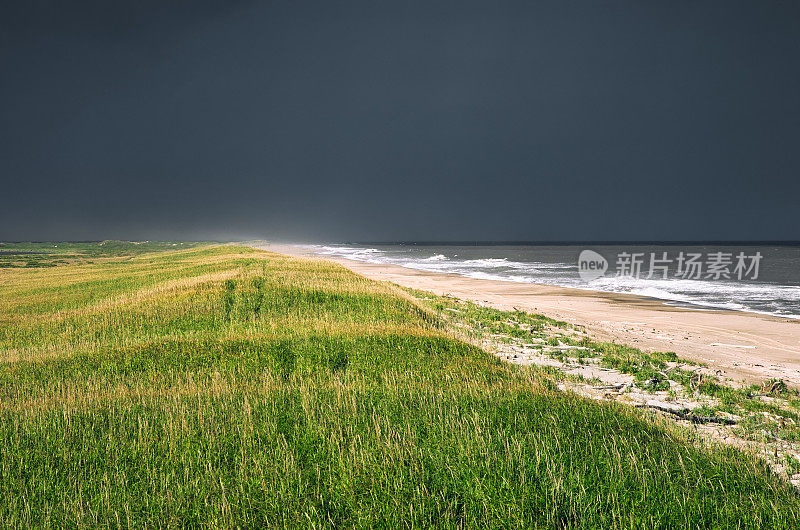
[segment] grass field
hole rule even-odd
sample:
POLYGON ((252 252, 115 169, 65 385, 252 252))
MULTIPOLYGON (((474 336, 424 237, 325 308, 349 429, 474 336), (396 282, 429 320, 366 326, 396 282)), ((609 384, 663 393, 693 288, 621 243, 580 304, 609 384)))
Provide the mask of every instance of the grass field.
MULTIPOLYGON (((455 338, 443 320, 404 291, 360 277, 333 263, 292 258, 237 246, 131 247, 123 245, 111 253, 86 244, 70 247, 70 260, 47 267, 11 266, 0 271, 0 520, 7 526, 142 526, 473 527, 661 528, 734 527, 793 528, 800 526, 800 495, 759 461, 733 449, 702 450, 680 431, 643 420, 635 411, 619 406, 596 403, 554 389, 552 381, 532 370, 505 365, 490 355, 455 338)), ((8 245, 8 253, 30 247, 8 245)))

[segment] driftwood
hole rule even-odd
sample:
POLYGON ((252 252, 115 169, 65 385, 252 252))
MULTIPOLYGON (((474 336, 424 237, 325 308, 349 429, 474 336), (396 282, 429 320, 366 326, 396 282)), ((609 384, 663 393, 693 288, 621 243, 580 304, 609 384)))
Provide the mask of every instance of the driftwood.
POLYGON ((781 379, 772 379, 774 380, 767 381, 762 384, 762 390, 765 394, 769 396, 773 396, 776 394, 784 394, 787 390, 787 386, 785 382, 781 379))
POLYGON ((597 390, 620 390, 625 387, 630 385, 628 384, 630 383, 621 383, 619 384, 611 385, 600 387, 596 387, 597 390))
POLYGON ((635 408, 649 408, 674 415, 682 419, 696 423, 706 424, 707 423, 715 423, 725 425, 737 425, 736 421, 731 419, 712 416, 699 416, 689 411, 682 411, 654 404, 636 404, 635 408))

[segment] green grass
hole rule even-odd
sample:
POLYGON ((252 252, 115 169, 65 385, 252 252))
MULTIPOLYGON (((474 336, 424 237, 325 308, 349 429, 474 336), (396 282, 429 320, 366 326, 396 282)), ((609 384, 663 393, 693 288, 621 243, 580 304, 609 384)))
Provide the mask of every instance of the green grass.
MULTIPOLYGON (((645 352, 637 348, 613 342, 597 342, 582 333, 581 327, 551 319, 546 316, 515 311, 503 311, 466 301, 410 289, 404 289, 458 330, 463 337, 473 341, 490 338, 493 342, 509 342, 540 350, 558 361, 585 364, 591 359, 601 366, 634 376, 636 387, 649 392, 668 391, 670 396, 677 398, 678 394, 670 387, 669 380, 673 381, 683 386, 683 394, 712 399, 697 411, 704 416, 715 416, 719 411, 741 417, 740 425, 734 431, 743 439, 761 442, 800 441, 800 393, 778 379, 765 380, 761 385, 733 386, 706 372, 701 374, 694 370, 704 365, 678 357, 674 352, 645 352), (559 346, 578 346, 580 349, 561 350, 559 346), (761 398, 768 398, 771 402, 764 402, 761 398)), ((563 379, 563 373, 538 367, 538 372, 563 379)), ((797 447, 781 447, 782 451, 796 451, 797 447)))
POLYGON ((0 268, 47 268, 81 262, 88 262, 94 258, 133 256, 151 252, 189 248, 203 244, 194 242, 170 242, 166 241, 152 242, 141 242, 113 241, 109 240, 100 242, 0 242, 0 268))
MULTIPOLYGON (((646 420, 630 408, 593 402, 556 390, 550 379, 535 371, 503 364, 487 353, 457 338, 445 318, 399 289, 364 279, 332 263, 289 258, 242 247, 210 246, 84 259, 50 268, 19 268, 0 270, 0 519, 8 526, 123 526, 488 527, 647 528, 746 527, 792 528, 800 524, 800 496, 761 461, 730 448, 703 449, 689 433, 646 420)), ((553 323, 524 313, 528 336, 553 323)), ((485 322, 502 330, 507 316, 497 312, 485 322)))

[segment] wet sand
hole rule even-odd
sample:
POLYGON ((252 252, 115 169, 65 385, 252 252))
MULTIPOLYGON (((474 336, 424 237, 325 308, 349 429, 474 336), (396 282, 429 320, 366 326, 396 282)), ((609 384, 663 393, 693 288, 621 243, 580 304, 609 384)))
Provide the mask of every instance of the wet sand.
POLYGON ((324 259, 336 262, 363 276, 380 281, 388 281, 406 287, 430 291, 440 295, 448 295, 506 310, 516 309, 543 314, 549 317, 583 326, 596 339, 624 343, 648 351, 674 351, 681 357, 704 363, 724 377, 749 383, 760 383, 768 379, 779 378, 800 389, 800 320, 796 320, 736 311, 703 311, 666 305, 664 301, 632 295, 574 289, 544 285, 469 278, 454 274, 434 273, 385 264, 372 264, 335 257, 317 255, 305 248, 278 244, 253 244, 252 246, 283 254, 324 259))

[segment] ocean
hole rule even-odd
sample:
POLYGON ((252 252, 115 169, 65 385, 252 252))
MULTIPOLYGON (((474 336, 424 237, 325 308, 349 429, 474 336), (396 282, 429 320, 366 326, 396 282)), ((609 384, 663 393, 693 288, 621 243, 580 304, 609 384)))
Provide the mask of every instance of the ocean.
MULTIPOLYGON (((629 293, 663 301, 667 304, 698 310, 718 310, 747 311, 800 320, 800 246, 767 244, 749 245, 645 245, 641 244, 619 245, 453 244, 405 244, 363 244, 305 245, 316 253, 372 263, 392 264, 424 271, 459 274, 467 277, 549 285, 618 293, 629 293), (579 257, 584 250, 591 250, 606 260, 608 269, 604 274, 582 274, 579 270, 579 257)), ((589 271, 585 261, 582 272, 589 271)))

